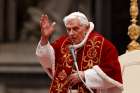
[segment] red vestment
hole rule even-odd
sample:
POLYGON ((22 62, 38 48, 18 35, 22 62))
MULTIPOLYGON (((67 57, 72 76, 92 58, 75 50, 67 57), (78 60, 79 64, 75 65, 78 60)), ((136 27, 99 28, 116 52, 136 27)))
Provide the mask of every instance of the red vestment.
MULTIPOLYGON (((95 32, 91 32, 84 46, 78 49, 77 50, 77 58, 78 66, 80 71, 84 71, 91 68, 95 65, 97 65, 101 68, 103 72, 109 76, 111 78, 121 83, 122 83, 121 71, 119 62, 118 61, 118 55, 114 46, 107 40, 99 34, 95 32)), ((70 87, 68 79, 74 68, 73 63, 73 59, 70 53, 69 48, 70 42, 68 38, 65 36, 54 42, 54 44, 52 45, 55 51, 55 73, 54 78, 51 85, 50 89, 50 93, 68 93, 68 88, 70 87)), ((76 85, 78 89, 79 92, 77 93, 90 93, 82 83, 80 83, 76 85)))

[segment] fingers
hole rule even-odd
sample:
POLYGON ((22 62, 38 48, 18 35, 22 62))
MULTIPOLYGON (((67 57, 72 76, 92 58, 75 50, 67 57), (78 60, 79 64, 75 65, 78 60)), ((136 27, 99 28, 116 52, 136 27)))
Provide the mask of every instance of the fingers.
POLYGON ((56 24, 56 22, 53 22, 52 24, 53 28, 56 24))
POLYGON ((70 85, 73 86, 79 82, 80 82, 78 77, 77 73, 73 73, 75 74, 71 74, 69 81, 70 81, 70 85))
POLYGON ((48 16, 46 14, 44 15, 45 14, 42 15, 40 20, 48 20, 48 16))
POLYGON ((41 29, 43 26, 43 28, 47 26, 48 24, 49 26, 48 17, 47 15, 42 15, 40 19, 40 23, 41 29))
POLYGON ((48 19, 48 16, 46 15, 42 15, 40 19, 40 23, 41 31, 42 35, 49 37, 52 33, 54 31, 54 27, 56 23, 57 22, 50 23, 48 19))
POLYGON ((83 71, 80 71, 77 73, 77 71, 73 70, 73 72, 76 72, 70 75, 70 84, 72 86, 78 83, 81 82, 81 79, 83 79, 83 81, 85 76, 84 76, 84 72, 83 71), (79 75, 78 74, 79 73, 79 75), (79 77, 79 76, 81 76, 79 77), (81 78, 81 79, 80 78, 81 78))
POLYGON ((51 25, 48 19, 48 16, 46 15, 42 15, 40 19, 40 22, 41 28, 44 28, 52 26, 53 27, 56 23, 57 22, 53 22, 51 25))

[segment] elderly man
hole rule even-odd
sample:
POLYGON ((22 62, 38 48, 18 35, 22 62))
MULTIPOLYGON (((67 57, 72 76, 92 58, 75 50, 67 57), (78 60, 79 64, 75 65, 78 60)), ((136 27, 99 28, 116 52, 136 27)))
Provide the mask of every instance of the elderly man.
POLYGON ((118 61, 118 55, 116 50, 114 46, 107 40, 101 35, 94 31, 94 25, 91 21, 90 23, 87 18, 83 13, 79 12, 74 12, 64 18, 64 20, 63 20, 67 30, 67 34, 61 37, 53 43, 51 45, 48 40, 48 39, 54 31, 54 27, 55 23, 50 23, 47 15, 43 15, 40 22, 41 26, 41 39, 39 43, 37 48, 36 53, 42 66, 44 69, 52 79, 52 83, 50 89, 50 93, 121 93, 122 87, 122 81, 120 65, 118 61), (71 48, 73 50, 70 52, 71 48))

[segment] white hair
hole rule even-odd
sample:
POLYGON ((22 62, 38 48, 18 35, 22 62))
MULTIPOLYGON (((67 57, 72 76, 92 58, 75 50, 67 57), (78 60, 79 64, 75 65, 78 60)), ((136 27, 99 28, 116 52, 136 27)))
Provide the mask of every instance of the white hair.
POLYGON ((63 21, 65 25, 66 25, 69 20, 72 19, 77 19, 78 18, 80 22, 81 25, 85 25, 88 26, 89 24, 89 22, 87 18, 83 13, 79 12, 74 12, 70 14, 69 15, 64 17, 63 21))

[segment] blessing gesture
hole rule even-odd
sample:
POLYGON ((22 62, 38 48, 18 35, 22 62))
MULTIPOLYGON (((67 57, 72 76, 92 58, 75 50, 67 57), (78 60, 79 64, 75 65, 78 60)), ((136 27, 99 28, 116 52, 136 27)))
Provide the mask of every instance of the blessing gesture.
POLYGON ((50 37, 54 31, 54 27, 55 23, 56 22, 50 23, 47 15, 42 15, 40 20, 41 34, 42 42, 44 43, 48 42, 49 35, 50 37))

